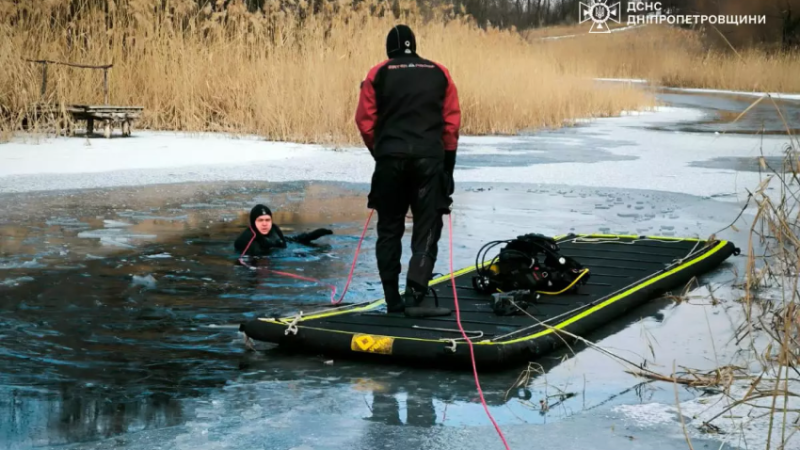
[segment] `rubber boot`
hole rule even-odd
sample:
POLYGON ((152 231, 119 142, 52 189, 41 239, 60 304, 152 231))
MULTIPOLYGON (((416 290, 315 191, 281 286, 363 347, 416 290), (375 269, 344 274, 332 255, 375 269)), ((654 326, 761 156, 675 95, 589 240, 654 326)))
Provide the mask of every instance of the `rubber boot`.
POLYGON ((407 281, 407 285, 403 297, 404 301, 404 305, 406 308, 419 306, 425 298, 426 290, 417 284, 411 281, 407 281))
POLYGON ((384 292, 384 296, 387 307, 387 313, 402 313, 404 310, 403 300, 399 292, 399 282, 397 278, 392 279, 382 279, 382 284, 384 292))
POLYGON ((449 309, 436 306, 426 306, 422 304, 426 297, 427 289, 422 289, 415 283, 409 282, 404 293, 405 313, 406 317, 427 317, 446 316, 452 314, 449 309))

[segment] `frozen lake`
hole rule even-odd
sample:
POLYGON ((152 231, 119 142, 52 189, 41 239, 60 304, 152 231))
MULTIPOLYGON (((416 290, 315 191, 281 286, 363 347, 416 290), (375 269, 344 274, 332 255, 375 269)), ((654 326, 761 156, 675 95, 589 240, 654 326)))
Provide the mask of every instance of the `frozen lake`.
MULTIPOLYGON (((284 229, 301 231, 322 226, 335 230, 315 248, 291 247, 275 258, 276 268, 312 276, 342 289, 367 210, 366 195, 373 165, 367 150, 269 143, 254 138, 139 132, 129 139, 67 138, 0 144, 0 426, 1 448, 272 449, 486 449, 503 447, 477 398, 472 374, 419 370, 246 350, 236 328, 241 320, 328 301, 326 288, 285 278, 257 277, 235 265, 232 242, 245 225, 247 212, 254 203, 267 203, 284 229)), ((657 112, 584 122, 575 127, 511 137, 466 137, 461 140, 456 175, 453 248, 456 267, 470 265, 483 242, 526 232, 557 234, 573 231, 707 237, 714 232, 746 249, 747 235, 728 228, 760 181, 758 155, 778 165, 788 142, 772 105, 762 101, 747 119, 731 126, 731 121, 752 102, 753 97, 667 90, 658 94, 669 105, 657 112), (773 134, 754 135, 763 127, 773 134)), ((541 371, 523 388, 512 388, 524 368, 480 377, 487 400, 512 449, 532 448, 534 440, 553 448, 688 448, 674 407, 675 393, 671 384, 645 383, 623 371, 628 368, 592 349, 576 348, 538 360, 541 371)), ((710 306, 701 296, 687 304, 658 299, 587 337, 592 341, 661 373, 670 373, 673 363, 707 371, 737 358, 732 329, 738 307, 730 302, 710 306)), ((361 301, 382 296, 375 266, 373 222, 346 301, 361 301)), ((702 279, 718 298, 732 300, 733 270, 743 271, 745 258, 739 256, 702 279)), ((719 437, 689 428, 694 448, 720 448, 719 437)), ((800 103, 780 102, 791 127, 800 129, 800 103)), ((680 387, 677 391, 687 410, 697 412, 698 391, 680 387)), ((445 230, 436 272, 446 272, 448 253, 445 230)), ((752 218, 752 208, 743 214, 739 229, 746 230, 752 218)), ((752 445, 764 431, 756 423, 747 444, 752 445)))

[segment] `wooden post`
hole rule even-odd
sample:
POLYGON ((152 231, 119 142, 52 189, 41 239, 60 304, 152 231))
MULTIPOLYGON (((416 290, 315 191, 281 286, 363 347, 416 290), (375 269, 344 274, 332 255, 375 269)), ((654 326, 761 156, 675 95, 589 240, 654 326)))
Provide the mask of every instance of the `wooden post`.
POLYGON ((43 61, 42 66, 42 77, 41 94, 41 98, 43 101, 46 95, 47 77, 47 63, 43 61))
POLYGON ((105 105, 109 105, 108 92, 108 68, 104 68, 104 89, 105 105))

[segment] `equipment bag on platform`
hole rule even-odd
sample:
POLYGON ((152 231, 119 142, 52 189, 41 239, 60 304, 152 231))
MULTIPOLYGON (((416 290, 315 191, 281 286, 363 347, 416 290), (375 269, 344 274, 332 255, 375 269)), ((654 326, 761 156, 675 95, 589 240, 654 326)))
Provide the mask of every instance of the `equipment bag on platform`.
POLYGON ((478 290, 485 293, 493 293, 525 290, 529 290, 533 297, 539 297, 535 294, 557 295, 569 292, 586 283, 589 277, 588 270, 573 258, 561 254, 559 246, 552 238, 539 234, 531 233, 509 240, 489 242, 479 251, 476 260, 476 274, 473 278, 473 286, 478 290), (480 265, 481 261, 485 261, 489 251, 502 244, 506 244, 493 259, 484 265, 480 265))

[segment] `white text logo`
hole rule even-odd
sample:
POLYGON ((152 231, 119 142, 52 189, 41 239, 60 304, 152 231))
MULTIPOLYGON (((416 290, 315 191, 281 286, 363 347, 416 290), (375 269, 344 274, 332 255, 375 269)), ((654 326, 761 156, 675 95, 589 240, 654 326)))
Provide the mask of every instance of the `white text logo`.
POLYGON ((662 2, 650 2, 641 0, 639 1, 627 4, 627 25, 632 26, 650 24, 661 24, 666 23, 671 25, 712 24, 729 25, 752 24, 766 24, 766 16, 748 15, 712 15, 690 14, 673 14, 668 10, 666 15, 662 11, 662 2))
POLYGON ((610 29, 607 23, 610 20, 619 23, 619 2, 610 5, 606 4, 607 0, 591 0, 590 4, 580 3, 580 23, 592 20, 592 25, 588 33, 610 33, 610 29))

